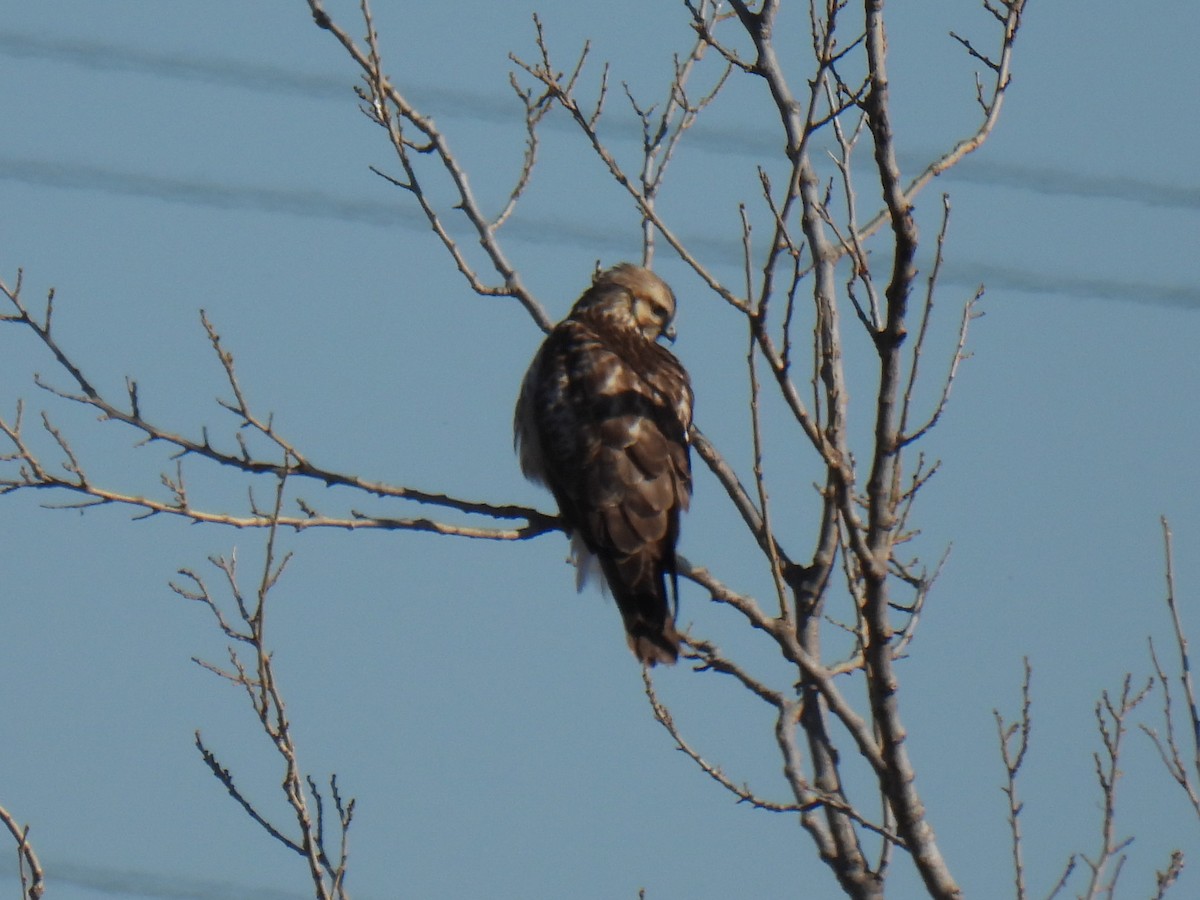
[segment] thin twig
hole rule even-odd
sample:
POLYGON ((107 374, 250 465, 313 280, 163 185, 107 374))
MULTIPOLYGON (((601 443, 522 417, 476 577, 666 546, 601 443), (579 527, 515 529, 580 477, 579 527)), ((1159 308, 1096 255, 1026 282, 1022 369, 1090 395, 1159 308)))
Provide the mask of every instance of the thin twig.
POLYGON ((29 841, 29 826, 20 826, 6 808, 0 805, 0 819, 17 843, 17 855, 19 875, 21 882, 23 900, 40 900, 45 890, 45 874, 37 854, 29 841))
POLYGON ((1001 754, 1006 774, 1006 783, 1002 789, 1008 801, 1008 820, 1011 838, 1011 849, 1014 871, 1016 900, 1025 900, 1027 893, 1023 860, 1023 844, 1019 818, 1025 804, 1018 798, 1017 779, 1028 750, 1032 724, 1031 713, 1031 667, 1027 656, 1024 660, 1024 672, 1021 689, 1022 699, 1021 709, 1018 719, 1009 724, 997 709, 992 711, 996 722, 1001 754))
POLYGON ((275 427, 272 417, 259 415, 251 407, 236 370, 234 357, 203 310, 200 320, 234 399, 216 401, 237 418, 236 450, 215 446, 206 427, 198 437, 189 437, 152 422, 138 400, 136 389, 128 387, 126 405, 117 405, 98 390, 48 328, 36 322, 24 305, 17 291, 0 282, 0 288, 18 311, 7 320, 29 328, 56 358, 78 387, 78 391, 63 390, 37 378, 36 383, 54 396, 95 409, 103 421, 122 423, 136 430, 144 441, 168 446, 176 461, 176 474, 159 476, 171 496, 166 500, 104 487, 90 480, 84 464, 66 437, 43 412, 41 425, 64 457, 60 467, 45 463, 22 433, 23 404, 19 403, 12 422, 0 417, 0 429, 13 449, 0 460, 20 463, 16 472, 0 475, 0 495, 27 489, 80 495, 84 500, 60 505, 69 509, 112 504, 138 509, 142 518, 161 514, 240 528, 266 528, 274 524, 299 531, 313 528, 411 530, 490 540, 520 540, 558 529, 558 518, 527 507, 491 504, 424 490, 373 481, 316 464, 275 427), (403 500, 464 514, 503 520, 526 520, 518 528, 497 528, 438 521, 427 517, 380 516, 351 509, 348 515, 322 516, 302 502, 302 516, 252 514, 247 516, 201 509, 192 505, 185 489, 181 461, 189 457, 237 470, 252 476, 283 476, 328 487, 341 487, 382 499, 403 500), (252 454, 244 435, 248 432, 260 436, 281 455, 270 459, 252 454))
POLYGON ((328 15, 321 0, 308 0, 308 5, 318 26, 331 34, 363 72, 367 90, 368 114, 386 130, 407 181, 392 180, 396 184, 407 189, 417 201, 432 228, 473 291, 486 297, 511 297, 519 302, 543 331, 549 331, 553 324, 533 295, 524 285, 516 269, 508 259, 496 235, 496 230, 503 221, 503 213, 493 224, 484 213, 456 156, 445 137, 430 118, 424 116, 384 74, 378 42, 369 6, 365 1, 360 4, 367 35, 367 50, 362 49, 352 37, 328 15), (440 163, 457 197, 454 209, 466 217, 492 267, 502 280, 501 285, 488 285, 482 278, 444 224, 441 214, 425 191, 410 152, 414 146, 405 135, 403 122, 420 132, 425 143, 421 150, 428 150, 440 163))
MULTIPOLYGON (((256 591, 249 597, 239 588, 236 556, 212 558, 213 564, 223 573, 240 621, 237 625, 226 616, 200 576, 184 571, 194 587, 171 586, 186 599, 202 602, 210 609, 223 633, 254 653, 252 666, 245 665, 234 646, 229 646, 230 671, 196 659, 201 666, 244 689, 261 729, 273 745, 284 766, 282 789, 296 821, 297 837, 291 837, 267 819, 235 783, 232 774, 206 746, 197 730, 195 742, 207 767, 252 820, 276 840, 305 859, 318 900, 349 900, 344 885, 346 869, 347 835, 354 803, 344 804, 336 791, 336 781, 330 781, 339 815, 340 845, 337 855, 327 851, 324 806, 324 799, 311 778, 302 776, 291 728, 266 642, 267 596, 278 584, 292 554, 279 555, 276 545, 279 532, 277 523, 268 528, 263 564, 256 591)), ((286 477, 278 478, 272 514, 277 517, 285 495, 286 477)))
POLYGON ((1180 680, 1183 686, 1185 700, 1192 728, 1193 750, 1193 761, 1196 771, 1200 775, 1200 706, 1197 702, 1191 671, 1188 641, 1182 622, 1176 599, 1172 542, 1172 535, 1168 521, 1164 515, 1161 521, 1164 538, 1167 595, 1166 602, 1170 612, 1180 658, 1180 680))
POLYGON ((1104 752, 1093 754, 1096 777, 1101 789, 1103 799, 1100 848, 1094 859, 1082 853, 1081 857, 1090 870, 1091 875, 1084 899, 1089 900, 1105 895, 1112 896, 1124 864, 1124 851, 1132 841, 1132 837, 1121 839, 1116 838, 1116 809, 1117 785, 1123 774, 1120 767, 1123 739, 1127 729, 1126 720, 1145 697, 1154 683, 1151 679, 1141 688, 1134 691, 1131 674, 1125 674, 1121 691, 1116 700, 1105 690, 1094 710, 1104 752))

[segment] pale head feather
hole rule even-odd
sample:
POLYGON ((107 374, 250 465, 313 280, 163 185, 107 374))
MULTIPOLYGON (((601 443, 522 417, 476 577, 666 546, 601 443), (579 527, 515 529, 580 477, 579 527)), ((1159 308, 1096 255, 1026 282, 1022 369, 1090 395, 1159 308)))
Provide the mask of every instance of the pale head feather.
POLYGON ((576 303, 571 312, 572 318, 581 314, 600 315, 617 326, 635 329, 646 339, 652 341, 662 336, 674 340, 672 324, 676 307, 676 300, 670 287, 658 276, 648 269, 628 263, 622 263, 596 275, 592 286, 576 303))

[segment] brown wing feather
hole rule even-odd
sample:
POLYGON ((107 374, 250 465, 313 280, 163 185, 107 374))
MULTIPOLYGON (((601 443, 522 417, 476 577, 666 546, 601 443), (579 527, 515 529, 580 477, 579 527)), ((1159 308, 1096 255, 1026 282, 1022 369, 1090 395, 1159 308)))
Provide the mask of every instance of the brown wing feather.
POLYGON ((631 649, 644 663, 675 662, 679 642, 665 585, 668 574, 673 578, 680 512, 688 507, 691 485, 687 435, 692 400, 686 373, 670 352, 635 333, 599 329, 585 322, 567 318, 546 339, 527 376, 517 408, 516 432, 524 474, 550 487, 564 519, 597 558, 623 619, 631 649))

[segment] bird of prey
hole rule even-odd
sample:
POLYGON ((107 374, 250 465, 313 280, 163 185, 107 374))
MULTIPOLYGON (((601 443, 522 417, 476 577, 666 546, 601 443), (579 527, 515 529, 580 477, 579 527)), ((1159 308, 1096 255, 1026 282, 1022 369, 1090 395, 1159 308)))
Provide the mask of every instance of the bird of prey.
POLYGON ((675 663, 680 648, 667 589, 668 577, 678 603, 675 549, 681 512, 688 508, 691 490, 688 432, 692 417, 693 396, 687 373, 673 354, 657 342, 660 337, 674 340, 675 297, 666 282, 647 269, 625 263, 600 273, 541 346, 526 373, 515 411, 514 438, 524 476, 550 488, 570 536, 581 588, 589 568, 597 564, 620 612, 631 651, 643 664, 675 663))

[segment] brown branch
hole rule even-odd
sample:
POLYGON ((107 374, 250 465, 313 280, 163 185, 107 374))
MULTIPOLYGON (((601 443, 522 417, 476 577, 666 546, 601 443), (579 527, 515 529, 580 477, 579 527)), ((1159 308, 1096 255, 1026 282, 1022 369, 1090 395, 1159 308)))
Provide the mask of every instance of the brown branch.
MULTIPOLYGON (((1200 776, 1200 705, 1198 705, 1191 673, 1189 645, 1176 601, 1172 539, 1172 533, 1165 515, 1161 520, 1164 542, 1166 586, 1167 590, 1166 601, 1171 617, 1180 664, 1179 677, 1184 693, 1184 700, 1191 726, 1192 752, 1192 766, 1200 776)), ((1161 668, 1155 659, 1155 668, 1163 685, 1167 714, 1168 733, 1171 734, 1170 703, 1168 685, 1161 668)), ((1199 816, 1200 802, 1196 797, 1196 792, 1190 785, 1186 787, 1199 816)), ((1177 760, 1180 754, 1171 736, 1171 745, 1177 760)), ((1184 770, 1180 759, 1178 769, 1181 775, 1184 770)))
POLYGON ((693 565, 682 555, 677 560, 680 575, 706 589, 714 601, 731 606, 743 614, 754 628, 764 631, 774 637, 787 660, 798 667, 813 683, 815 688, 829 705, 830 710, 853 737, 861 754, 878 774, 883 773, 883 762, 878 745, 869 725, 851 706, 834 682, 834 673, 812 656, 802 647, 788 623, 768 617, 752 598, 736 593, 714 577, 707 569, 693 565))
MULTIPOLYGON (((932 162, 903 188, 901 198, 910 205, 931 180, 954 166, 984 143, 996 126, 1006 93, 1011 81, 1011 66, 1016 37, 1021 24, 1026 0, 1001 0, 1004 8, 1003 16, 997 17, 1002 25, 1002 41, 989 99, 985 101, 980 92, 980 101, 985 116, 973 134, 962 140, 940 157, 932 162)), ((860 231, 860 240, 869 236, 891 221, 891 207, 886 205, 860 231)))
MULTIPOLYGON (((758 12, 752 12, 743 2, 731 3, 756 48, 757 58, 752 71, 764 79, 774 100, 786 138, 786 153, 792 166, 782 201, 770 204, 777 225, 764 266, 758 308, 764 310, 772 288, 776 263, 781 253, 792 244, 784 224, 792 218, 792 209, 799 200, 803 210, 801 221, 817 277, 813 288, 821 339, 819 352, 821 369, 826 377, 833 421, 823 430, 805 406, 789 376, 785 357, 777 352, 766 328, 756 331, 760 348, 794 417, 829 467, 838 470, 844 482, 853 482, 844 448, 831 442, 828 434, 838 435, 845 394, 841 380, 840 348, 837 343, 838 320, 833 277, 834 250, 820 227, 823 218, 817 178, 807 154, 814 104, 810 99, 806 114, 791 90, 772 42, 774 17, 779 5, 766 1, 758 12)), ((813 97, 820 88, 819 78, 810 85, 813 97)), ((832 42, 832 24, 827 31, 832 42)))
POLYGON ((6 808, 0 805, 0 819, 17 843, 18 868, 22 891, 22 900, 38 900, 43 896, 45 889, 45 875, 38 856, 29 841, 29 826, 20 826, 6 808))
POLYGON ((1096 775, 1103 797, 1103 812, 1101 824, 1101 846, 1094 860, 1081 853, 1081 857, 1091 873, 1086 893, 1082 896, 1088 900, 1107 894, 1111 898, 1124 864, 1124 851, 1132 841, 1132 837, 1118 840, 1116 836, 1116 789, 1122 774, 1120 767, 1123 739, 1127 729, 1126 719, 1145 697, 1153 684, 1153 679, 1138 691, 1133 689, 1131 675, 1126 674, 1121 691, 1116 700, 1105 690, 1094 710, 1104 752, 1093 754, 1096 775))
POLYGON ((1073 872, 1077 865, 1078 858, 1076 854, 1071 854, 1058 881, 1047 896, 1047 900, 1052 900, 1064 890, 1073 872))
POLYGON ((935 425, 945 408, 959 363, 965 358, 965 342, 973 308, 980 296, 979 292, 967 304, 962 317, 957 345, 953 355, 949 374, 943 383, 941 398, 925 425, 910 435, 906 435, 913 396, 918 378, 920 363, 934 306, 935 290, 944 259, 945 241, 949 224, 950 208, 949 195, 942 194, 942 221, 936 239, 934 260, 931 272, 927 280, 925 296, 919 327, 912 348, 910 365, 904 389, 898 428, 902 436, 902 444, 908 444, 920 438, 935 425))
POLYGON ((1163 696, 1163 718, 1166 734, 1165 739, 1160 737, 1157 730, 1143 723, 1139 726, 1153 743, 1167 771, 1184 791, 1198 817, 1200 817, 1200 796, 1184 763, 1181 751, 1176 738, 1174 722, 1174 704, 1170 686, 1171 680, 1160 662, 1152 639, 1149 639, 1149 651, 1156 678, 1162 690, 1163 696))
MULTIPOLYGON (((957 338, 948 371, 942 383, 942 391, 940 397, 928 419, 910 434, 901 434, 900 438, 901 446, 906 446, 920 439, 937 424, 945 410, 950 398, 951 390, 956 380, 959 366, 969 355, 965 350, 970 322, 984 314, 976 309, 984 294, 984 289, 982 284, 964 305, 957 338)), ((907 415, 908 394, 905 398, 905 415, 907 415)), ((913 373, 915 378, 916 371, 914 366, 913 373)))
POLYGON ((800 812, 802 807, 795 805, 779 803, 761 798, 745 784, 738 785, 726 776, 720 768, 709 763, 681 736, 668 709, 659 699, 654 688, 652 677, 649 667, 643 667, 642 675, 645 693, 649 701, 654 717, 667 731, 675 742, 678 749, 695 762, 700 769, 714 781, 736 796, 739 803, 745 803, 755 808, 773 812, 800 812))
POLYGON ((825 792, 809 787, 800 773, 799 761, 800 755, 798 746, 795 742, 795 725, 804 714, 803 703, 791 702, 781 708, 776 721, 776 738, 782 749, 785 761, 785 772, 793 786, 799 790, 800 796, 806 798, 801 804, 806 811, 811 811, 819 807, 848 818, 885 839, 888 843, 903 847, 903 839, 892 831, 871 821, 858 812, 840 793, 825 792))
MULTIPOLYGON (((521 540, 561 528, 556 517, 526 507, 485 503, 409 487, 372 481, 315 464, 275 427, 271 416, 262 417, 252 410, 237 374, 234 357, 202 310, 201 321, 234 399, 216 402, 237 418, 237 449, 222 449, 213 444, 206 427, 197 438, 174 432, 150 420, 139 401, 135 382, 127 378, 128 406, 119 406, 101 393, 58 341, 48 326, 37 322, 22 303, 18 288, 11 289, 0 280, 0 289, 18 311, 5 320, 30 329, 55 357, 77 385, 78 392, 55 388, 39 378, 35 382, 54 396, 95 409, 103 421, 123 423, 141 433, 141 442, 167 445, 177 462, 176 475, 159 477, 172 496, 167 501, 94 484, 68 439, 43 412, 42 425, 65 459, 60 467, 65 475, 43 462, 22 432, 24 405, 20 401, 12 422, 0 417, 0 430, 14 449, 0 456, 0 462, 18 463, 15 474, 0 476, 0 495, 20 490, 63 491, 86 499, 64 505, 67 509, 116 504, 143 510, 142 518, 165 513, 194 521, 244 528, 265 528, 273 523, 299 531, 311 528, 411 530, 490 540, 521 540), (302 516, 274 515, 253 510, 250 516, 203 510, 192 505, 186 492, 180 460, 192 456, 254 476, 264 475, 315 482, 326 487, 342 487, 384 499, 405 500, 469 515, 502 520, 525 520, 518 528, 497 528, 441 522, 425 517, 376 516, 353 510, 342 516, 322 516, 300 499, 302 516), (248 431, 262 437, 281 454, 277 458, 254 456, 243 434, 248 431)), ((51 320, 48 300, 45 322, 51 320)))
POLYGON ((330 18, 320 0, 307 0, 317 26, 330 32, 364 74, 368 115, 386 130, 407 181, 394 183, 406 188, 416 199, 431 227, 472 289, 483 297, 511 297, 519 302, 543 331, 549 331, 553 324, 537 301, 525 286, 504 252, 497 237, 497 230, 507 217, 503 212, 492 223, 484 213, 448 141, 432 120, 421 114, 383 72, 377 37, 368 3, 362 0, 361 9, 367 32, 367 49, 363 50, 350 35, 330 18), (501 285, 486 285, 448 231, 439 212, 426 194, 410 153, 414 146, 405 135, 403 122, 419 131, 426 144, 419 149, 428 151, 439 161, 457 197, 453 208, 465 216, 478 237, 479 243, 493 268, 502 279, 501 285))
POLYGON ((867 488, 868 505, 865 547, 855 547, 866 585, 864 619, 868 635, 865 651, 868 692, 887 772, 880 784, 896 817, 896 825, 931 896, 953 900, 961 897, 961 891, 942 856, 915 784, 916 775, 905 744, 906 732, 900 718, 898 684, 891 645, 894 635, 889 615, 888 565, 894 545, 900 471, 897 398, 900 382, 901 344, 905 338, 908 297, 915 271, 914 260, 917 243, 917 230, 910 204, 903 194, 895 152, 895 137, 890 116, 885 31, 882 0, 866 0, 865 11, 866 50, 871 87, 863 103, 873 140, 876 169, 893 233, 892 271, 885 295, 884 325, 874 336, 881 363, 874 426, 874 446, 867 488))
POLYGON ((537 152, 539 147, 538 126, 551 107, 548 94, 544 93, 534 99, 532 92, 521 88, 514 75, 510 75, 510 85, 525 107, 526 145, 521 170, 505 206, 490 224, 489 228, 494 232, 499 230, 515 210, 517 204, 531 180, 533 171, 537 161, 537 152))
POLYGON ((599 111, 590 115, 583 110, 574 94, 574 80, 563 83, 561 73, 556 71, 544 42, 540 39, 541 31, 540 21, 534 20, 539 36, 538 46, 543 58, 537 63, 529 63, 515 56, 511 57, 517 65, 547 88, 554 99, 573 119, 613 178, 633 199, 641 216, 652 224, 685 263, 720 297, 735 308, 744 311, 748 309, 747 301, 732 294, 695 256, 656 211, 652 198, 648 198, 639 185, 626 172, 600 138, 596 128, 599 111))
POLYGON ((777 557, 785 571, 790 570, 794 565, 784 550, 769 532, 759 509, 736 473, 712 443, 694 423, 688 435, 691 446, 717 479, 726 492, 740 516, 765 553, 777 557))
POLYGON ((735 13, 717 14, 718 4, 709 5, 702 0, 698 5, 691 0, 684 0, 684 4, 692 15, 692 26, 702 41, 721 55, 728 65, 746 73, 753 73, 755 67, 741 58, 738 54, 716 39, 714 30, 714 26, 732 17, 735 13))
POLYGON ((240 791, 234 782, 232 773, 221 764, 214 754, 204 743, 200 731, 194 733, 194 742, 202 757, 203 762, 248 816, 267 832, 270 836, 297 854, 304 855, 304 849, 277 829, 259 813, 252 803, 240 791))
POLYGON ((1031 681, 1031 667, 1027 657, 1023 660, 1024 672, 1021 689, 1022 699, 1021 709, 1018 719, 1009 724, 996 708, 992 711, 996 722, 1000 749, 1006 775, 1006 783, 1002 789, 1008 802, 1008 820, 1011 838, 1011 848, 1014 870, 1016 900, 1025 900, 1027 893, 1023 860, 1023 844, 1019 818, 1024 808, 1024 803, 1018 799, 1017 779, 1028 750, 1032 724, 1030 687, 1031 681))
MULTIPOLYGON (((261 729, 271 742, 285 769, 281 787, 295 819, 299 837, 294 839, 269 821, 235 784, 232 773, 221 764, 196 731, 195 742, 207 767, 252 820, 265 830, 267 834, 305 859, 318 900, 348 900, 344 887, 347 855, 347 833, 353 814, 354 801, 343 803, 333 778, 330 783, 339 817, 340 847, 335 855, 327 851, 323 799, 311 777, 302 777, 290 725, 265 638, 268 594, 276 587, 292 555, 277 557, 276 544, 278 525, 269 525, 261 575, 252 599, 239 588, 236 557, 211 559, 222 572, 237 609, 240 623, 235 624, 227 617, 200 577, 184 571, 196 587, 192 589, 170 585, 184 599, 202 602, 210 609, 224 635, 249 647, 253 654, 253 674, 232 645, 228 649, 232 670, 227 671, 198 659, 198 664, 245 690, 261 729)), ((286 478, 278 479, 273 512, 277 516, 283 501, 286 478)))
MULTIPOLYGON (((808 141, 822 123, 817 121, 818 98, 827 91, 833 65, 839 57, 835 36, 837 16, 844 3, 827 3, 825 20, 818 26, 815 5, 810 7, 813 35, 813 49, 818 65, 816 76, 810 80, 807 104, 797 100, 784 74, 773 45, 774 17, 778 9, 778 3, 764 4, 759 12, 753 13, 741 2, 733 6, 755 47, 757 57, 752 72, 764 79, 776 106, 786 141, 786 152, 791 168, 779 200, 772 200, 765 176, 763 182, 775 223, 775 232, 763 264, 758 309, 765 315, 767 300, 772 293, 777 267, 784 252, 793 257, 792 292, 805 273, 800 271, 786 223, 792 220, 794 206, 800 201, 803 211, 802 221, 811 252, 812 268, 821 271, 833 257, 824 255, 829 248, 823 237, 811 227, 813 218, 831 221, 813 188, 817 180, 808 153, 808 141)), ((829 280, 820 278, 814 288, 814 299, 821 311, 822 301, 833 295, 828 293, 829 280)), ((829 464, 836 465, 814 430, 808 434, 829 464)), ((787 334, 785 330, 784 360, 788 357, 787 334)), ((825 119, 838 125, 838 114, 825 119)), ((792 412, 804 423, 795 405, 792 412)), ((855 40, 845 52, 857 45, 855 40)))
POLYGON ((919 576, 910 574, 906 568, 893 559, 893 565, 898 571, 902 580, 906 581, 914 590, 913 598, 909 606, 903 607, 897 604, 892 604, 894 609, 899 609, 908 616, 904 624, 897 629, 893 647, 893 657, 897 659, 902 657, 915 637, 925 603, 932 588, 939 577, 950 555, 951 547, 948 546, 938 560, 931 575, 923 571, 919 576))
POLYGON ((1184 853, 1177 849, 1172 851, 1166 870, 1156 872, 1156 891, 1151 900, 1163 900, 1168 890, 1174 885, 1184 866, 1184 853))
MULTIPOLYGON (((826 209, 820 211, 828 226, 835 231, 844 253, 851 257, 852 269, 847 285, 847 291, 860 321, 871 335, 882 327, 878 294, 871 271, 868 254, 858 228, 857 205, 857 194, 854 187, 851 157, 866 124, 866 115, 858 117, 852 132, 847 136, 839 118, 833 118, 832 127, 839 150, 839 156, 834 158, 842 185, 846 210, 846 233, 842 234, 826 209), (868 305, 865 309, 855 296, 853 284, 860 281, 867 293, 868 305)), ((826 95, 831 95, 832 87, 826 82, 826 95)))
POLYGON ((29 313, 20 296, 23 279, 23 271, 19 269, 16 281, 12 289, 0 279, 0 292, 10 301, 18 312, 0 315, 0 321, 17 323, 28 327, 39 337, 55 357, 58 364, 70 373, 86 395, 95 395, 95 390, 69 358, 60 349, 52 336, 52 319, 54 307, 55 291, 52 287, 48 292, 43 322, 39 324, 29 313))
MULTIPOLYGON (((824 795, 808 787, 804 792, 804 801, 793 804, 785 804, 763 799, 745 785, 739 785, 728 778, 720 768, 706 761, 681 735, 670 712, 658 697, 653 685, 652 675, 649 667, 644 667, 642 674, 645 692, 656 720, 668 731, 679 750, 692 759, 702 771, 728 791, 737 797, 739 803, 746 803, 755 808, 773 812, 806 813, 823 806, 832 806, 855 819, 861 825, 893 842, 899 842, 899 837, 878 825, 869 821, 848 805, 842 797, 824 795)), ((782 698, 776 695, 783 719, 791 717, 793 726, 795 712, 798 707, 795 703, 783 703, 782 698)))
MULTIPOLYGON (((81 509, 110 504, 133 507, 145 511, 139 518, 162 514, 180 517, 195 522, 243 528, 268 528, 274 525, 299 532, 315 528, 343 530, 407 530, 486 540, 524 540, 563 528, 557 517, 531 509, 528 524, 510 529, 477 527, 439 521, 424 517, 402 518, 370 515, 353 509, 348 517, 312 515, 291 516, 243 515, 209 512, 176 502, 166 502, 135 494, 126 494, 85 483, 61 479, 52 476, 41 482, 12 482, 0 480, 0 495, 19 488, 63 490, 81 494, 91 499, 79 503, 53 504, 50 508, 81 509)), ((485 515, 496 515, 495 508, 482 503, 475 512, 485 515)), ((470 513, 470 502, 447 498, 458 508, 470 513)), ((523 509, 513 506, 512 511, 523 509)))
MULTIPOLYGON (((787 621, 791 618, 785 574, 781 557, 776 551, 777 546, 770 518, 770 506, 763 465, 763 442, 760 415, 760 388, 756 366, 757 346, 755 330, 761 327, 761 317, 751 317, 747 361, 750 389, 749 407, 750 411, 752 447, 752 468, 762 523, 763 541, 767 554, 767 558, 779 606, 780 618, 787 621)), ((747 278, 749 278, 749 253, 747 252, 747 278)), ((749 231, 747 226, 747 249, 749 231)))
POLYGON ((779 692, 766 686, 764 682, 748 674, 745 669, 722 654, 714 643, 690 636, 685 639, 691 651, 685 654, 686 658, 695 661, 694 672, 713 672, 732 676, 749 692, 773 707, 779 708, 784 701, 779 692))
MULTIPOLYGON (((676 56, 673 77, 661 114, 654 116, 654 107, 644 108, 633 95, 628 85, 624 85, 625 94, 642 127, 643 138, 640 192, 648 206, 653 207, 664 182, 665 175, 684 134, 694 124, 700 113, 712 103, 725 84, 732 67, 727 65, 714 84, 694 102, 689 100, 687 86, 704 55, 709 44, 699 35, 682 63, 676 56)), ((642 218, 643 246, 643 265, 650 266, 653 257, 655 228, 651 220, 644 214, 642 218)), ((705 0, 706 15, 715 16, 715 4, 710 6, 705 0)), ((599 114, 599 104, 596 112, 589 122, 595 127, 599 114)), ((543 58, 549 58, 543 47, 543 58)))

